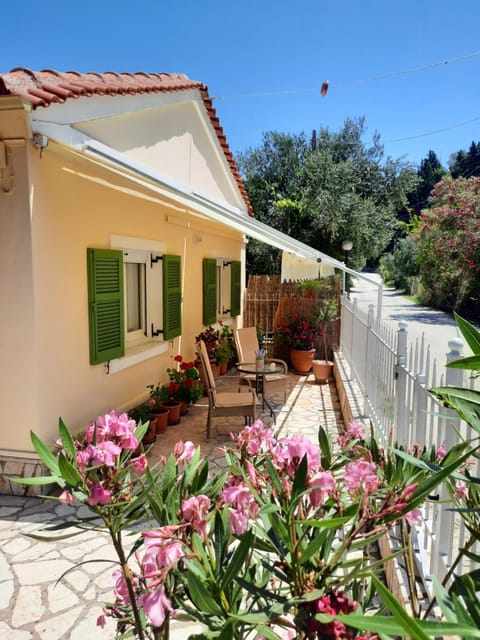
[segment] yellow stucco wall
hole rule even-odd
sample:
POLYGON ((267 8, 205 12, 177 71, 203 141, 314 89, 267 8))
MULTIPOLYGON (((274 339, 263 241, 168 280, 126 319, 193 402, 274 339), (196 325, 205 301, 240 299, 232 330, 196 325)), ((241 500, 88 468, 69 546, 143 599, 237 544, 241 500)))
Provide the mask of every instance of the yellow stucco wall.
MULTIPOLYGON (((15 306, 21 297, 21 307, 16 314, 12 309, 2 321, 0 335, 3 341, 11 335, 17 336, 17 343, 8 346, 2 368, 2 383, 8 378, 8 385, 1 390, 2 424, 15 424, 15 429, 2 431, 0 450, 31 451, 29 432, 33 428, 40 437, 52 443, 56 436, 59 415, 72 430, 82 429, 92 419, 112 408, 119 409, 132 406, 147 395, 146 385, 166 379, 165 371, 179 351, 187 358, 194 357, 194 338, 202 329, 202 258, 222 255, 231 259, 241 259, 244 246, 241 234, 195 217, 190 228, 185 226, 191 215, 151 200, 151 194, 132 193, 132 185, 122 178, 116 177, 86 161, 75 158, 52 143, 41 155, 27 142, 26 152, 30 160, 32 258, 27 247, 24 257, 15 268, 15 285, 8 283, 8 274, 1 279, 2 295, 7 291, 15 306), (165 242, 167 253, 182 256, 185 286, 183 295, 182 336, 170 342, 166 353, 114 374, 107 375, 103 364, 90 366, 89 357, 86 251, 88 247, 109 248, 112 234, 165 242)), ((29 244, 29 216, 25 161, 22 176, 12 207, 9 234, 15 234, 16 247, 10 247, 8 257, 12 259, 23 246, 29 244)), ((8 240, 3 239, 2 248, 7 248, 8 240)))

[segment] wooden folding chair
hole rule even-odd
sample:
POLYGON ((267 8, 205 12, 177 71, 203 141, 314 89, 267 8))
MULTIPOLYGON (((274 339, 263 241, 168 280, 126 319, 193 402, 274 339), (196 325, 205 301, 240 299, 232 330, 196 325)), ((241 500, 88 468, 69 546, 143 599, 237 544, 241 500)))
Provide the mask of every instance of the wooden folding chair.
POLYGON ((257 407, 259 403, 256 393, 250 386, 244 391, 218 391, 216 385, 208 354, 204 341, 200 340, 197 344, 197 349, 200 355, 201 365, 204 370, 209 402, 206 432, 206 441, 210 439, 211 421, 213 417, 243 416, 247 422, 252 422, 256 420, 257 414, 257 407))

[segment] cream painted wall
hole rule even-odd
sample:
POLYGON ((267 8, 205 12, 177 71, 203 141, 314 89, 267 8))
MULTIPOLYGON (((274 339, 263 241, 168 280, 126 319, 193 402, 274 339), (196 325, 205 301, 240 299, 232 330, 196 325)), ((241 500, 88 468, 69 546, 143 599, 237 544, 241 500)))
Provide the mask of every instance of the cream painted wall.
POLYGON ((27 154, 27 146, 11 147, 14 174, 13 193, 9 195, 0 194, 0 298, 2 302, 0 313, 0 450, 20 449, 31 450, 29 434, 30 429, 38 429, 38 382, 34 324, 32 261, 30 235, 30 217, 27 154))
POLYGON ((242 208, 246 207, 233 185, 233 180, 223 156, 219 157, 212 140, 210 131, 206 128, 205 121, 200 118, 197 108, 191 103, 186 103, 167 105, 137 113, 132 113, 74 125, 78 130, 127 155, 159 171, 195 188, 200 192, 242 208))
MULTIPOLYGON (((202 259, 220 254, 239 260, 244 249, 241 235, 227 228, 195 219, 192 228, 185 228, 185 222, 190 216, 163 205, 117 189, 129 190, 131 185, 85 161, 75 160, 51 143, 40 160, 38 152, 31 153, 31 178, 34 185, 32 209, 35 321, 29 344, 37 344, 38 359, 29 373, 38 380, 38 418, 35 422, 37 434, 51 442, 56 436, 59 415, 74 430, 84 428, 90 420, 112 408, 117 409, 133 406, 147 395, 146 385, 166 379, 165 371, 179 351, 187 358, 194 357, 194 338, 202 329, 202 259), (91 366, 89 362, 86 247, 108 248, 111 234, 158 240, 166 243, 168 253, 182 255, 182 267, 185 277, 182 337, 169 342, 166 353, 114 374, 106 375, 104 365, 91 366)), ((9 446, 25 447, 26 435, 17 430, 9 446)), ((9 415, 18 410, 18 406, 8 408, 9 415)))

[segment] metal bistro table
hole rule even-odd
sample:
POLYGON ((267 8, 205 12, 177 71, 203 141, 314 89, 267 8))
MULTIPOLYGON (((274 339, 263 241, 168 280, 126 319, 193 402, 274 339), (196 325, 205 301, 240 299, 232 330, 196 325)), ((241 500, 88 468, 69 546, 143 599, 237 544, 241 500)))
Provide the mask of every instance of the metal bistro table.
POLYGON ((264 380, 268 375, 272 375, 284 372, 284 368, 281 364, 273 362, 271 363, 266 363, 263 368, 258 369, 255 361, 250 363, 237 363, 236 367, 239 372, 251 375, 255 375, 255 388, 257 395, 261 392, 262 400, 262 406, 264 409, 266 405, 269 410, 270 414, 275 422, 276 419, 274 411, 268 400, 265 396, 264 389, 265 389, 264 380))

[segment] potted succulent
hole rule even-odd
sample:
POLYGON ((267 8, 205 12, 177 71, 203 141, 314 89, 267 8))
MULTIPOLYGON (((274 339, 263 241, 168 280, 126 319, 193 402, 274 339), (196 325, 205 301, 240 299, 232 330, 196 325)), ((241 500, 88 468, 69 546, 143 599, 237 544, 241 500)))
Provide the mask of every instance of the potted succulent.
POLYGON ((315 378, 317 382, 326 383, 332 374, 333 364, 328 357, 327 329, 329 324, 338 317, 338 304, 336 299, 332 297, 323 300, 322 305, 316 317, 316 322, 319 328, 319 333, 322 339, 323 345, 323 351, 324 359, 314 359, 312 365, 315 378))

